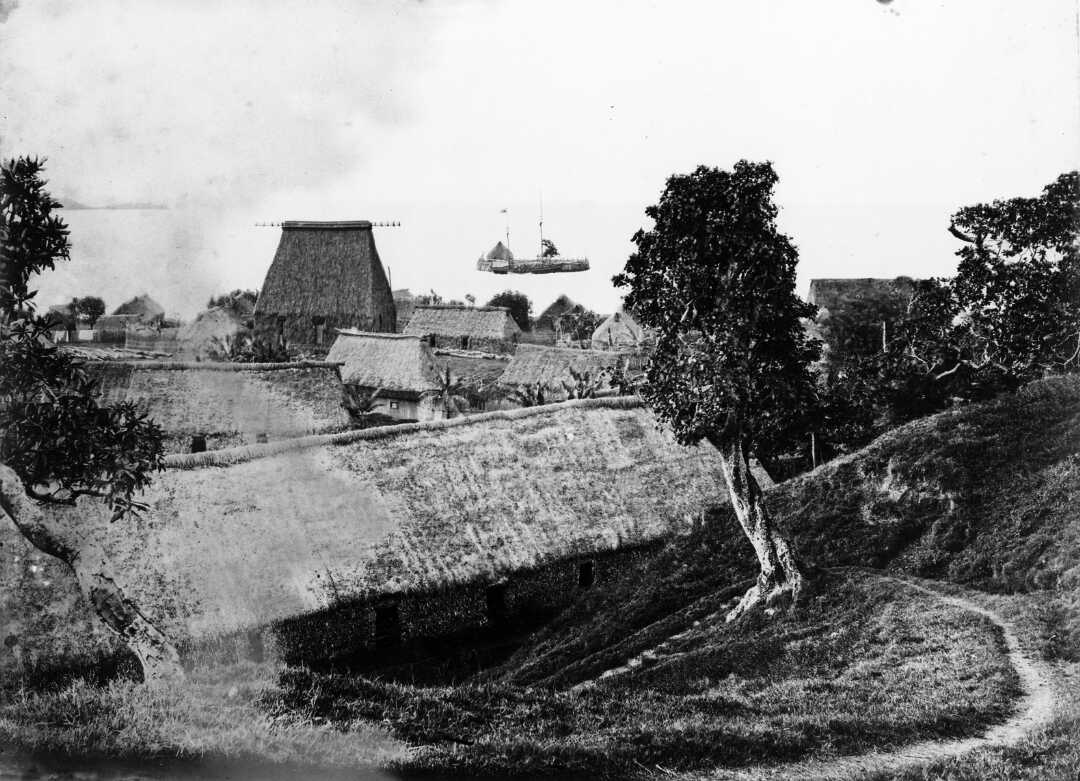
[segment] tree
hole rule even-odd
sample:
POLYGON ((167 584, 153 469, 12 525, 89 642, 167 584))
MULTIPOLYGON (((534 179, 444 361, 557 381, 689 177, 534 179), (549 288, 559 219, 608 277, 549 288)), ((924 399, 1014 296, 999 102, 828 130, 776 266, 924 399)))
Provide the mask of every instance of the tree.
POLYGON ((114 522, 146 508, 134 496, 148 485, 152 472, 162 468, 162 431, 130 402, 108 407, 100 405, 97 383, 70 356, 59 351, 46 336, 47 322, 36 315, 28 279, 69 256, 68 229, 54 211, 61 206, 45 191, 42 160, 21 158, 0 164, 0 508, 34 547, 65 562, 72 569, 83 596, 105 624, 124 640, 141 661, 145 681, 156 683, 182 675, 178 654, 166 637, 118 586, 106 550, 78 524, 70 523, 43 509, 51 503, 82 507, 81 497, 99 498, 111 509, 114 522))
POLYGON ((532 302, 523 292, 506 290, 494 296, 487 302, 487 306, 496 306, 508 308, 512 317, 522 331, 531 331, 531 324, 532 302))
POLYGON ((613 282, 628 289, 625 302, 645 326, 657 329, 657 347, 648 362, 643 394, 657 415, 671 425, 677 439, 685 445, 707 440, 716 448, 734 511, 757 556, 761 570, 756 583, 726 617, 731 621, 752 607, 786 595, 796 602, 806 575, 788 538, 776 527, 748 465, 751 454, 781 447, 804 428, 815 393, 809 365, 817 356, 817 343, 808 338, 800 321, 814 312, 795 295, 796 248, 776 229, 772 193, 777 177, 770 163, 738 162, 730 172, 702 166, 689 174, 670 176, 658 203, 645 209, 655 226, 634 234, 635 250, 613 282))
POLYGON ((75 299, 75 315, 82 318, 86 321, 90 328, 93 328, 99 318, 105 314, 106 308, 105 302, 102 298, 95 296, 87 296, 75 299))
POLYGON ((446 418, 453 418, 466 413, 470 407, 468 399, 469 389, 465 383, 452 374, 451 370, 448 366, 440 369, 438 375, 439 390, 431 392, 438 398, 438 403, 443 408, 446 418))
POLYGON ((559 251, 552 241, 548 239, 542 239, 541 244, 542 249, 541 256, 542 258, 556 257, 559 255, 559 251))
POLYGON ((222 308, 231 311, 242 319, 250 318, 253 313, 258 297, 258 291, 236 289, 231 292, 210 298, 207 305, 208 308, 222 308))

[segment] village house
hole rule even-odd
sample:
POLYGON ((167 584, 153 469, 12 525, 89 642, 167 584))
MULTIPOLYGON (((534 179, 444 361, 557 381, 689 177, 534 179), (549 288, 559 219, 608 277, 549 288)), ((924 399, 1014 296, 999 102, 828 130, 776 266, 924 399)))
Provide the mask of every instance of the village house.
POLYGON ((611 391, 610 372, 622 363, 626 364, 626 356, 614 351, 604 351, 522 344, 518 348, 498 381, 499 385, 509 390, 541 391, 545 402, 565 400, 588 375, 589 386, 595 391, 611 391))
POLYGON ((161 329, 165 316, 165 309, 146 293, 133 298, 117 307, 111 314, 100 317, 94 325, 94 340, 101 342, 125 343, 130 333, 137 330, 144 331, 150 330, 157 331, 161 329))
POLYGON ((218 362, 87 360, 82 364, 89 375, 100 381, 101 403, 108 405, 131 401, 163 428, 166 453, 187 453, 274 441, 347 429, 351 423, 342 403, 342 387, 337 366, 330 363, 263 364, 218 362))
POLYGON ((244 319, 233 308, 213 307, 202 312, 191 322, 179 328, 176 341, 177 353, 187 358, 202 360, 227 358, 231 348, 250 333, 244 319))
POLYGON ((399 289, 392 292, 396 313, 396 332, 402 332, 408 323, 415 309, 417 297, 408 289, 399 289))
POLYGON ((396 329, 396 311, 390 286, 375 244, 371 222, 365 221, 326 222, 288 221, 282 223, 282 234, 272 263, 268 271, 254 310, 256 338, 274 345, 329 346, 336 329, 348 328, 370 332, 394 333, 396 329))
POLYGON ((505 354, 513 351, 521 336, 521 330, 506 307, 470 307, 462 305, 418 305, 403 333, 407 335, 428 337, 435 348, 469 350, 505 354))
POLYGON ((420 421, 442 418, 446 415, 440 397, 440 367, 429 344, 417 336, 344 331, 339 333, 327 356, 327 362, 342 364, 340 371, 346 394, 346 406, 356 408, 354 402, 377 393, 376 412, 399 420, 420 421))
POLYGON ((624 310, 620 309, 602 322, 593 333, 591 339, 591 347, 596 350, 637 350, 643 346, 645 339, 644 329, 624 310))

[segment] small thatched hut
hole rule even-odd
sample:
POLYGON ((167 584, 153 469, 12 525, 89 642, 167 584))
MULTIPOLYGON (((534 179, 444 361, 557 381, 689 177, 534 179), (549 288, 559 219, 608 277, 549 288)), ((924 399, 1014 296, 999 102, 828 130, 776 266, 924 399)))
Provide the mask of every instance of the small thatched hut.
POLYGON ((371 222, 365 221, 327 222, 289 221, 282 223, 282 235, 255 307, 256 337, 269 343, 321 346, 330 342, 336 329, 349 328, 371 332, 395 332, 396 314, 391 289, 374 241, 371 222))
POLYGON ((596 350, 637 350, 643 345, 645 338, 645 332, 637 322, 621 308, 602 322, 593 333, 591 340, 591 347, 596 350))
POLYGON ((133 298, 117 307, 112 314, 117 315, 135 315, 141 323, 152 324, 163 322, 165 315, 165 309, 147 294, 144 293, 133 298))
POLYGON ((441 348, 463 349, 505 354, 511 352, 519 339, 521 331, 506 307, 470 307, 459 305, 422 305, 417 307, 403 333, 407 335, 429 337, 433 346, 441 348))
POLYGON ((327 362, 343 364, 340 375, 347 392, 369 397, 378 390, 378 399, 382 400, 376 411, 393 418, 404 420, 429 420, 444 417, 445 413, 438 397, 440 387, 440 368, 430 346, 420 337, 406 335, 351 332, 340 332, 327 356, 327 362))
POLYGON ((128 331, 140 323, 141 319, 138 314, 114 314, 100 317, 95 324, 94 331, 94 341, 125 344, 128 331))
POLYGON ((181 327, 177 334, 177 349, 180 354, 202 360, 224 357, 236 341, 246 337, 250 333, 243 319, 232 308, 215 307, 202 312, 190 323, 181 327))
POLYGON ((577 380, 574 375, 582 378, 587 373, 593 382, 600 377, 604 378, 596 389, 601 391, 611 389, 605 372, 615 369, 625 357, 614 351, 600 351, 521 344, 497 382, 507 389, 542 389, 546 401, 566 399, 568 395, 567 386, 574 387, 577 380))

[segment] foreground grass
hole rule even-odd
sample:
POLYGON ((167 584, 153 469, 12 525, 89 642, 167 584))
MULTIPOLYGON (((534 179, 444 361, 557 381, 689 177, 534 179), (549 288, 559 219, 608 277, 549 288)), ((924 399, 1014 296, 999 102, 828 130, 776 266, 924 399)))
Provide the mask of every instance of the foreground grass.
POLYGON ((404 749, 380 726, 365 722, 348 724, 348 733, 289 718, 270 719, 255 706, 259 693, 274 676, 267 666, 240 665, 210 673, 195 674, 181 686, 153 690, 129 680, 115 680, 98 686, 79 680, 52 690, 9 689, 0 693, 0 743, 47 754, 138 759, 173 758, 183 760, 217 759, 256 762, 263 764, 318 765, 326 767, 370 767, 386 764, 401 757, 404 749))
POLYGON ((491 681, 454 687, 418 688, 339 674, 323 675, 300 669, 285 671, 279 690, 265 695, 263 705, 276 715, 345 730, 365 719, 389 724, 397 737, 424 748, 395 764, 404 770, 496 775, 550 774, 621 778, 658 766, 679 770, 855 752, 935 737, 972 735, 1008 715, 1017 692, 1017 680, 1005 657, 997 629, 984 619, 917 594, 863 575, 828 579, 798 614, 757 615, 738 625, 701 623, 665 656, 647 668, 570 692, 491 681))

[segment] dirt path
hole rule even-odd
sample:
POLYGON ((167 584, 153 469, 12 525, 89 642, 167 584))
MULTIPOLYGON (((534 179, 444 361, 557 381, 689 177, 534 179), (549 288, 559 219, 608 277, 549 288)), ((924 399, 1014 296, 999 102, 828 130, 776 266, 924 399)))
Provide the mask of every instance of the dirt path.
POLYGON ((1018 673, 1023 693, 1014 716, 1002 724, 992 727, 981 737, 953 740, 930 740, 888 751, 872 752, 827 760, 808 761, 784 765, 734 770, 719 769, 702 777, 745 781, 769 779, 843 779, 858 778, 870 773, 901 770, 964 754, 976 749, 1010 745, 1018 742, 1027 734, 1050 720, 1056 702, 1051 680, 1053 676, 1048 666, 1034 659, 1023 650, 1010 624, 998 613, 964 597, 945 594, 906 578, 880 576, 886 579, 928 594, 945 603, 985 616, 1002 630, 1010 662, 1018 673))
MULTIPOLYGON (((1015 715, 1005 722, 989 729, 982 737, 952 740, 933 740, 912 744, 893 750, 877 751, 825 760, 813 760, 776 766, 739 769, 719 769, 706 773, 690 773, 687 777, 748 781, 770 779, 844 779, 857 778, 872 772, 894 771, 964 754, 975 749, 1015 744, 1027 734, 1051 719, 1055 700, 1049 668, 1031 657, 1023 650, 1010 624, 998 613, 964 597, 946 594, 910 579, 874 573, 878 577, 915 589, 947 604, 982 615, 1002 629, 1010 662, 1019 675, 1022 693, 1015 715)), ((574 689, 595 685, 595 681, 632 672, 657 660, 679 655, 668 652, 676 642, 689 635, 700 625, 722 619, 722 611, 704 618, 692 627, 639 654, 621 666, 605 671, 594 680, 580 683, 574 689)))

